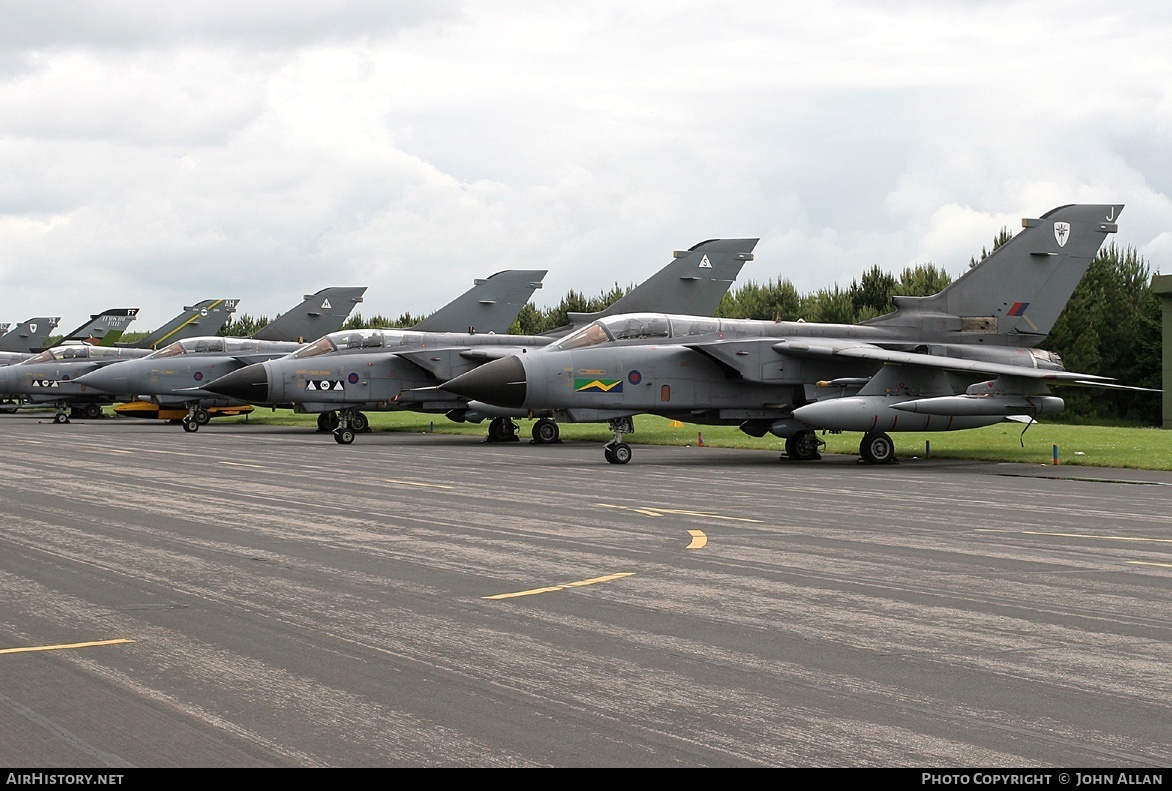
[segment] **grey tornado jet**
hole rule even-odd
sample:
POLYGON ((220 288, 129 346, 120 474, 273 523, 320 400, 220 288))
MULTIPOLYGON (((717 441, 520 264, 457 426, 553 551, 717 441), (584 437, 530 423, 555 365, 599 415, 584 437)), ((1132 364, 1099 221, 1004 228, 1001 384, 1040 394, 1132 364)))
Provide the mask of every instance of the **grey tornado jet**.
POLYGON ((642 314, 606 317, 543 349, 494 361, 449 380, 442 389, 470 400, 469 408, 487 413, 548 412, 567 422, 608 421, 615 437, 603 447, 606 461, 625 465, 632 454, 622 435, 634 431, 633 416, 648 413, 700 425, 735 425, 754 438, 772 434, 785 440, 786 458, 799 461, 818 459, 823 442, 815 432, 861 431, 860 457, 871 464, 893 463, 896 451, 888 432, 961 430, 1062 412, 1065 403, 1049 389, 1054 385, 1122 387, 1107 377, 1066 371, 1057 355, 1038 349, 1109 233, 1115 233, 1122 205, 1066 205, 1023 223, 1023 230, 936 295, 925 297, 896 296, 895 311, 854 325, 717 319, 678 315, 642 314))
MULTIPOLYGON (((547 345, 599 317, 631 311, 675 309, 712 315, 751 255, 758 239, 710 239, 684 251, 675 253, 672 261, 603 311, 593 314, 570 313, 567 326, 539 336, 453 332, 433 333, 413 330, 370 330, 334 333, 284 358, 249 366, 210 383, 205 389, 249 403, 289 407, 299 412, 319 414, 318 429, 333 432, 335 442, 348 445, 369 421, 363 411, 409 411, 444 415, 455 422, 489 420, 488 441, 516 441, 518 426, 512 419, 526 414, 485 414, 468 409, 468 401, 437 388, 444 382, 489 361, 506 356, 523 355, 547 345)), ((549 417, 541 417, 531 428, 534 443, 559 442, 559 426, 549 417)))
MULTIPOLYGON (((202 383, 247 364, 286 354, 303 346, 304 338, 316 332, 331 332, 338 329, 362 300, 366 287, 330 287, 304 297, 303 301, 246 338, 224 337, 212 334, 182 337, 144 356, 82 371, 72 377, 71 385, 109 401, 121 402, 115 407, 116 413, 127 416, 181 421, 187 431, 195 431, 216 415, 238 414, 245 405, 237 404, 199 389, 202 383)), ((185 333, 171 333, 172 338, 185 333)))
POLYGON ((235 308, 237 300, 211 299, 184 308, 181 313, 136 343, 120 342, 126 326, 136 317, 139 309, 113 309, 91 316, 90 322, 69 333, 53 346, 23 360, 0 373, 0 391, 12 400, 4 402, 4 411, 13 412, 21 405, 32 406, 56 405, 58 409, 55 422, 69 422, 70 416, 95 418, 102 414, 102 405, 111 401, 104 394, 89 391, 75 382, 76 377, 100 367, 148 355, 156 344, 172 338, 181 338, 200 329, 218 332, 235 308))

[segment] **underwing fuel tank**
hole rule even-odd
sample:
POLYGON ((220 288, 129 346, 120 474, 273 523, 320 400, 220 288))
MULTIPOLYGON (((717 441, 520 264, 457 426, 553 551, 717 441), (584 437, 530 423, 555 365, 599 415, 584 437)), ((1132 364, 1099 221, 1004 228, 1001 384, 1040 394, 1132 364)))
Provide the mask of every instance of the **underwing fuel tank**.
POLYGON ((944 416, 993 416, 1058 414, 1065 410, 1063 398, 1052 396, 980 396, 962 395, 919 399, 893 404, 892 409, 918 414, 944 416))
MULTIPOLYGON (((970 413, 963 415, 948 415, 917 413, 899 407, 908 402, 906 397, 872 396, 850 396, 829 399, 805 405, 793 410, 793 418, 815 429, 838 431, 885 432, 890 431, 941 431, 974 428, 995 424, 1004 418, 1005 413, 970 413)), ((936 399, 920 399, 927 402, 936 399)))

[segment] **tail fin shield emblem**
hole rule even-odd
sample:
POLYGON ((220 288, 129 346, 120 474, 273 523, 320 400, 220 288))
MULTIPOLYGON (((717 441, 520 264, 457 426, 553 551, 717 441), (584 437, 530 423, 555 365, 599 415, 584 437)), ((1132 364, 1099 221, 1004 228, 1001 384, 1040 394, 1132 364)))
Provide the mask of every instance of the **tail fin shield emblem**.
POLYGON ((712 264, 711 264, 707 254, 704 254, 700 263, 699 262, 698 268, 712 268, 712 264))
POLYGON ((1058 243, 1059 247, 1063 247, 1069 238, 1070 232, 1070 225, 1066 222, 1056 222, 1054 225, 1054 229, 1055 237, 1058 243))

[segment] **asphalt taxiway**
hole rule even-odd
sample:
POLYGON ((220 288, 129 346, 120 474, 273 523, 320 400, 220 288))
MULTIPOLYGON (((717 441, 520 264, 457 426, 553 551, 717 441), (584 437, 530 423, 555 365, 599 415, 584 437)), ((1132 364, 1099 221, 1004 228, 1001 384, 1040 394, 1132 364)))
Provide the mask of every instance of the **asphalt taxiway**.
POLYGON ((376 432, 344 447, 312 429, 214 423, 190 434, 166 424, 117 418, 58 425, 24 413, 0 418, 0 765, 8 767, 974 767, 1169 767, 1172 755, 1172 473, 923 460, 876 468, 842 456, 801 464, 779 462, 777 452, 638 446, 629 466, 607 465, 597 444, 486 444, 473 437, 376 432))

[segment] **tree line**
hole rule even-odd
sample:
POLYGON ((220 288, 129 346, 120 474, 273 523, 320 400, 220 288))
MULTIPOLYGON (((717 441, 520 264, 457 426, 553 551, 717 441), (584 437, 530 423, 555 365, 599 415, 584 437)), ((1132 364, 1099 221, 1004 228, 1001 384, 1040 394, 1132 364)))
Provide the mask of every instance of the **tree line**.
MULTIPOLYGON (((1100 250, 1042 346, 1060 355, 1067 370, 1114 377, 1122 384, 1153 388, 1162 387, 1161 310, 1158 297, 1151 290, 1151 269, 1133 248, 1119 248, 1113 244, 1100 250)), ((762 283, 749 281, 725 294, 715 315, 724 318, 852 324, 893 311, 895 295, 928 296, 937 293, 953 280, 946 271, 931 263, 905 268, 898 277, 873 266, 845 288, 836 286, 801 295, 789 279, 772 279, 762 283)), ((1063 421, 1161 426, 1161 399, 1156 394, 1073 387, 1063 387, 1061 394, 1067 405, 1063 421)), ((634 288, 616 285, 611 290, 592 297, 571 289, 556 306, 541 309, 527 302, 510 329, 511 334, 538 335, 567 325, 569 312, 586 313, 601 311, 634 288)), ((343 328, 409 328, 426 317, 405 313, 394 319, 381 315, 365 317, 355 312, 343 328)), ((245 338, 270 322, 267 317, 243 315, 231 318, 219 334, 245 338)), ((969 259, 971 268, 1012 236, 1004 227, 978 259, 969 259)))

